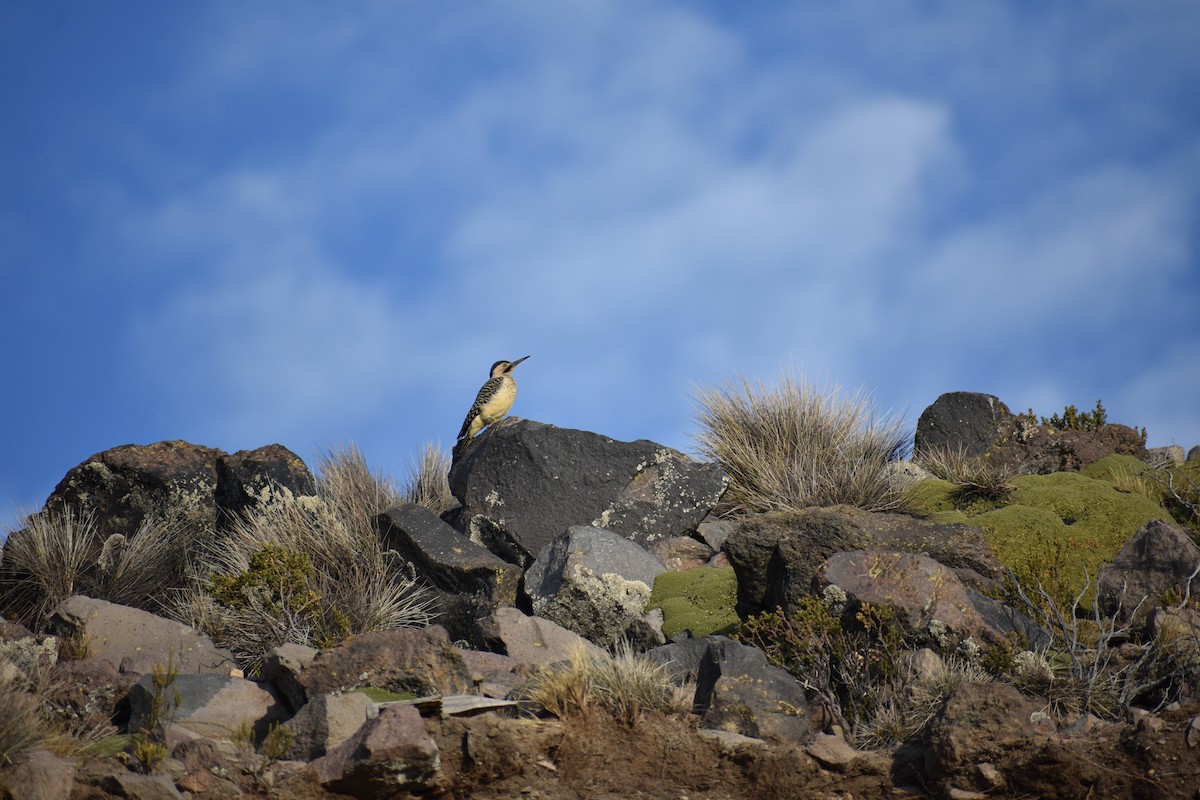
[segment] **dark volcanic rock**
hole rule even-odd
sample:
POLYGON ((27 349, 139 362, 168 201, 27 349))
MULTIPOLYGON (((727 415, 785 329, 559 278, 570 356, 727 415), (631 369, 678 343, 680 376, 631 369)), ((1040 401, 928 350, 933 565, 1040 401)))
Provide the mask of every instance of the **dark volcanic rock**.
POLYGON ((803 688, 789 673, 768 663, 766 655, 756 648, 738 643, 723 637, 712 637, 698 667, 695 705, 705 727, 780 741, 803 742, 817 731, 817 718, 811 711, 803 688))
POLYGON ((418 576, 431 585, 437 599, 437 618, 455 640, 466 640, 480 645, 479 621, 500 607, 516 605, 518 588, 522 575, 518 567, 501 559, 449 526, 430 510, 415 504, 406 504, 375 517, 375 527, 385 545, 413 564, 418 576))
POLYGON ((667 536, 686 534, 704 519, 726 489, 728 478, 717 464, 695 461, 680 453, 650 441, 620 442, 597 434, 508 417, 485 430, 450 470, 450 486, 463 507, 459 517, 462 526, 487 524, 507 535, 512 553, 492 544, 496 531, 478 536, 483 543, 506 559, 518 554, 524 567, 554 538, 574 524, 607 528, 644 545, 667 536))
POLYGON ((968 392, 950 392, 942 395, 922 413, 918 420, 914 443, 914 452, 917 456, 938 450, 964 451, 969 455, 982 455, 1014 428, 1015 417, 1004 403, 992 395, 968 392))
POLYGON ((1128 426, 1117 424, 1108 424, 1095 431, 1061 430, 1043 425, 1024 431, 1022 435, 999 443, 992 449, 992 456, 1002 462, 1017 465, 1022 472, 1036 474, 1079 470, 1107 456, 1115 454, 1131 455, 1146 461, 1149 456, 1140 434, 1128 426))
POLYGON ((1193 577, 1200 564, 1200 549, 1186 530, 1178 525, 1159 520, 1149 521, 1125 544, 1112 561, 1100 568, 1097 585, 1097 602, 1103 612, 1109 615, 1119 614, 1122 619, 1130 620, 1136 607, 1138 621, 1143 620, 1159 603, 1159 598, 1172 591, 1182 592, 1191 577, 1191 596, 1200 594, 1200 577, 1193 577))
POLYGON ((60 514, 66 509, 94 514, 101 540, 118 533, 131 536, 146 518, 181 520, 208 531, 217 528, 224 515, 240 513, 265 497, 274 483, 295 495, 312 495, 315 491, 313 477, 298 456, 277 444, 229 455, 223 451, 179 441, 166 441, 148 445, 124 445, 94 455, 68 472, 46 501, 45 511, 60 514))

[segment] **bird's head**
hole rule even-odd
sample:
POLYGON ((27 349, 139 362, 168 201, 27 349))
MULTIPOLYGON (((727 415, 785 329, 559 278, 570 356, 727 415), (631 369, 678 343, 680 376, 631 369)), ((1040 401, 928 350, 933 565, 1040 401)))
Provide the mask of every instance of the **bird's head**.
POLYGON ((491 368, 490 376, 494 378, 504 374, 511 373, 514 368, 529 357, 528 355, 514 361, 501 360, 494 363, 491 368))

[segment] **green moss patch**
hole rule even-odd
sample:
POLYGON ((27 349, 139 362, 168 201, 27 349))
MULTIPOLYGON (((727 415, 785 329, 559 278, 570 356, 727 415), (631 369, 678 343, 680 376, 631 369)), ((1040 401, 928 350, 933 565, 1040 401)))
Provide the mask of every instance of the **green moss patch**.
POLYGON ((662 572, 657 577, 646 609, 661 608, 664 616, 663 632, 669 639, 684 630, 690 630, 695 637, 734 632, 740 622, 735 610, 737 583, 733 567, 704 567, 692 570, 662 572))
MULTIPOLYGON (((960 520, 981 527, 1000 561, 1011 569, 1027 591, 1035 591, 1039 582, 1060 606, 1066 607, 1083 588, 1085 566, 1092 585, 1082 601, 1089 606, 1094 596, 1094 585, 1099 566, 1112 559, 1127 540, 1150 519, 1170 519, 1168 512, 1151 498, 1120 489, 1111 482, 1071 471, 1042 475, 1019 476, 1013 479, 1014 492, 1002 501, 977 501, 955 510, 953 484, 940 480, 921 481, 910 494, 912 508, 937 519, 960 515, 960 520)), ((1129 468, 1126 463, 1106 460, 1093 465, 1095 475, 1129 468)))

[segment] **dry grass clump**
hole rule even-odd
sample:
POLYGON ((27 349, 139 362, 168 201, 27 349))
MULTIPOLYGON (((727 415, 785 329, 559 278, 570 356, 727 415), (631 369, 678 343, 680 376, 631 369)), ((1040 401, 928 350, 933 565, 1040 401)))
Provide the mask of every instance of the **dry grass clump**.
POLYGON ((1011 480, 1018 474, 1015 467, 984 456, 969 455, 965 447, 954 448, 933 448, 913 460, 936 477, 954 484, 958 503, 965 504, 976 500, 991 501, 1002 501, 1016 490, 1011 480))
POLYGON ((855 741, 859 746, 873 748, 891 747, 913 740, 924 731, 940 711, 946 699, 965 683, 990 682, 993 678, 984 668, 963 658, 951 655, 944 659, 925 675, 906 674, 902 680, 889 683, 872 715, 861 723, 855 733, 855 741))
POLYGON ((0 767, 17 763, 26 752, 43 744, 50 735, 40 715, 41 702, 37 696, 31 692, 28 680, 17 667, 5 660, 0 660, 0 707, 5 710, 0 716, 0 767))
POLYGON ((871 407, 868 395, 858 392, 844 396, 839 389, 820 389, 784 375, 777 386, 770 387, 741 378, 724 386, 699 390, 696 395, 701 431, 696 437, 701 453, 721 464, 732 480, 726 499, 746 512, 774 511, 843 504, 879 511, 897 505, 885 468, 888 463, 904 457, 910 437, 901 420, 890 415, 877 415, 871 407))
POLYGON ((327 648, 356 633, 427 625, 431 620, 432 599, 395 551, 385 550, 372 524, 374 517, 399 501, 392 483, 370 472, 357 449, 350 447, 325 457, 317 482, 318 497, 281 496, 233 523, 227 535, 202 547, 191 584, 177 596, 172 613, 211 636, 218 645, 229 648, 248 670, 256 673, 268 651, 287 641, 327 648))
POLYGON ((451 492, 448 479, 448 474, 451 467, 451 455, 432 442, 426 442, 423 447, 414 466, 410 471, 402 495, 405 501, 423 506, 439 515, 456 507, 458 502, 451 492))
POLYGON ((531 678, 523 692, 524 697, 559 718, 580 717, 602 710, 625 724, 634 725, 647 710, 665 714, 681 714, 691 710, 690 702, 672 683, 669 669, 636 654, 627 646, 619 646, 615 655, 596 656, 581 646, 573 650, 568 661, 539 669, 531 678))
POLYGON ((4 551, 4 563, 0 578, 0 596, 4 596, 4 613, 32 629, 39 629, 53 610, 72 594, 80 594, 157 612, 165 590, 180 584, 184 571, 186 553, 197 533, 183 523, 147 517, 131 535, 113 534, 102 540, 93 515, 69 508, 61 512, 42 512, 28 516, 24 528, 11 534, 4 551))

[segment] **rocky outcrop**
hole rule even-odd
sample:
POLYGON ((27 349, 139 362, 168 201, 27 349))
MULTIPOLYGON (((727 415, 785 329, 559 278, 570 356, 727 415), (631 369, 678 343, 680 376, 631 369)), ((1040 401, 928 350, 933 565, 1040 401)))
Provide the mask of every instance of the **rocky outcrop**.
POLYGON ((547 545, 526 573, 526 591, 530 596, 534 613, 577 633, 593 642, 606 646, 615 643, 642 615, 650 596, 655 577, 666 569, 659 561, 634 542, 605 529, 586 526, 574 526, 547 545))
POLYGON ((850 619, 866 604, 878 609, 892 609, 901 625, 911 634, 932 638, 944 647, 952 648, 958 639, 983 636, 986 625, 953 572, 933 559, 919 555, 871 550, 837 553, 819 566, 813 580, 814 592, 827 598, 834 587, 845 597, 845 615, 850 619))
POLYGON ((502 557, 527 566, 550 541, 571 526, 582 525, 601 527, 643 544, 692 531, 707 515, 724 492, 729 480, 718 465, 695 461, 676 451, 650 441, 620 442, 597 434, 508 417, 477 436, 466 455, 454 464, 449 477, 452 491, 463 506, 456 525, 502 557))
POLYGON ((290 715, 280 696, 270 684, 257 682, 238 677, 189 674, 176 676, 169 683, 154 674, 142 676, 129 692, 130 712, 129 731, 155 733, 159 726, 167 726, 168 735, 173 733, 188 738, 199 737, 228 740, 231 734, 245 723, 260 740, 266 734, 271 723, 284 721, 290 715))
POLYGON ((215 530, 228 516, 240 514, 279 489, 298 496, 315 494, 314 477, 299 457, 278 443, 234 454, 182 441, 166 441, 148 445, 126 445, 97 453, 68 472, 49 497, 44 510, 55 514, 69 508, 78 513, 93 513, 102 539, 114 534, 133 535, 145 519, 180 520, 204 530, 215 530))
POLYGON ((357 798, 415 796, 430 793, 436 788, 440 763, 438 747, 426 730, 423 720, 415 707, 402 705, 385 708, 377 718, 369 721, 350 738, 310 765, 322 786, 332 791, 357 798))

